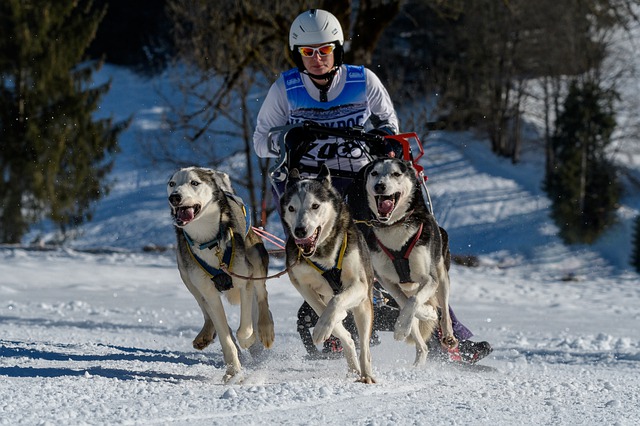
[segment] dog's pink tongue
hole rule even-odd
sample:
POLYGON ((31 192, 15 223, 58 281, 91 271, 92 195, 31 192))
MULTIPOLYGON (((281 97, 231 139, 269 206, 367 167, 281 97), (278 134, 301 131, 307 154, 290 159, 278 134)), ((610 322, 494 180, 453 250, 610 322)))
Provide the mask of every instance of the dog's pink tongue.
POLYGON ((391 200, 386 199, 388 200, 382 200, 382 201, 378 203, 378 207, 379 213, 384 214, 390 214, 394 207, 394 202, 391 200))
POLYGON ((194 209, 191 207, 188 208, 182 208, 178 209, 177 213, 177 217, 180 221, 184 222, 188 222, 194 219, 194 209))
POLYGON ((301 246, 308 246, 313 244, 313 239, 310 237, 306 237, 308 238, 296 239, 295 240, 296 245, 301 246))

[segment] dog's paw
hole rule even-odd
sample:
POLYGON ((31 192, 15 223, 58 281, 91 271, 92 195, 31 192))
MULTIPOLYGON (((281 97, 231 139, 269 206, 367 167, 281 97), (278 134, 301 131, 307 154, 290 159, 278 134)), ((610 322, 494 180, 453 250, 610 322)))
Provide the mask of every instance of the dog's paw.
POLYGON ((314 328, 312 336, 313 341, 315 345, 321 344, 330 337, 333 327, 328 326, 326 325, 322 325, 318 322, 314 328))
POLYGON ((241 370, 236 368, 232 366, 228 366, 225 374, 223 377, 223 383, 227 385, 231 385, 238 384, 242 383, 244 379, 244 375, 241 370))
POLYGON ((396 327, 394 331, 394 339, 397 341, 404 341, 410 334, 410 332, 405 329, 396 327))
POLYGON ((360 383, 371 384, 375 384, 376 382, 375 378, 371 376, 367 375, 368 376, 362 376, 356 381, 360 383))
POLYGON ((201 331, 192 342, 193 348, 199 350, 203 350, 213 342, 216 336, 216 333, 211 334, 207 332, 204 333, 201 331))
POLYGON ((203 350, 213 342, 216 336, 216 331, 212 321, 206 319, 201 330, 195 338, 192 343, 193 347, 198 350, 203 350))
POLYGON ((394 329, 394 339, 398 341, 402 341, 406 339, 410 334, 413 320, 413 316, 405 309, 403 309, 400 314, 396 322, 394 329))
POLYGON ((422 366, 426 364, 428 354, 428 350, 425 345, 425 348, 420 348, 419 345, 416 345, 416 355, 413 366, 418 367, 422 366))
POLYGON ((335 313, 329 306, 320 317, 317 322, 314 328, 312 337, 314 344, 318 345, 322 343, 330 337, 334 327, 338 321, 342 320, 346 316, 346 312, 342 316, 335 313))
POLYGON ((442 345, 446 348, 451 349, 455 348, 458 344, 458 340, 452 335, 448 335, 450 336, 444 336, 441 341, 442 345))
POLYGON ((270 326, 260 327, 259 330, 259 337, 261 342, 265 348, 270 349, 273 345, 275 338, 275 334, 273 324, 270 324, 270 326))
POLYGON ((267 349, 271 348, 275 339, 275 336, 273 320, 270 312, 263 319, 262 315, 258 324, 258 330, 259 338, 263 345, 267 349))
POLYGON ((420 320, 425 321, 435 321, 439 318, 437 312, 433 306, 429 305, 421 305, 416 308, 415 316, 420 320))

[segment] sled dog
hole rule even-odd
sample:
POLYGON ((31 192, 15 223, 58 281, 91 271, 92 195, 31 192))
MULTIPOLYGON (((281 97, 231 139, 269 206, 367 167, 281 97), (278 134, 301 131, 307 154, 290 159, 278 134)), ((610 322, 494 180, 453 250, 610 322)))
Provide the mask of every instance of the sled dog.
POLYGON ((454 336, 449 311, 449 295, 450 283, 448 273, 450 258, 447 232, 438 226, 434 216, 428 211, 423 195, 421 184, 411 163, 397 158, 380 158, 370 163, 364 171, 365 189, 368 207, 372 217, 370 230, 366 238, 375 272, 382 285, 397 301, 401 309, 394 328, 394 339, 401 340, 409 338, 416 346, 415 366, 426 362, 428 351, 425 341, 429 339, 438 324, 441 332, 441 344, 449 348, 455 348, 458 342, 454 336), (436 308, 440 314, 439 325, 436 308))
POLYGON ((257 323, 257 334, 264 347, 270 348, 274 340, 274 326, 269 307, 265 279, 250 280, 243 277, 266 277, 268 268, 268 254, 260 238, 250 228, 247 232, 247 220, 242 200, 235 195, 228 174, 210 169, 194 167, 177 170, 170 178, 167 185, 167 193, 177 237, 177 262, 181 278, 198 303, 204 317, 204 326, 193 341, 193 347, 202 350, 212 342, 217 334, 220 340, 226 369, 223 382, 242 380, 241 369, 236 341, 230 330, 221 297, 223 293, 231 304, 240 304, 240 320, 236 335, 240 347, 249 348, 257 340, 253 325, 257 323), (257 319, 254 307, 254 301, 257 306, 257 319))
POLYGON ((286 244, 286 262, 291 282, 305 300, 320 317, 313 331, 313 342, 318 345, 333 335, 341 340, 349 369, 358 375, 358 381, 365 383, 375 383, 371 365, 370 340, 373 321, 372 289, 373 285, 373 269, 363 236, 354 224, 350 213, 340 194, 332 185, 329 169, 323 165, 317 177, 301 179, 297 169, 291 171, 280 203, 283 221, 288 238, 286 244), (348 311, 353 313, 360 345, 359 359, 353 339, 342 323, 348 311))

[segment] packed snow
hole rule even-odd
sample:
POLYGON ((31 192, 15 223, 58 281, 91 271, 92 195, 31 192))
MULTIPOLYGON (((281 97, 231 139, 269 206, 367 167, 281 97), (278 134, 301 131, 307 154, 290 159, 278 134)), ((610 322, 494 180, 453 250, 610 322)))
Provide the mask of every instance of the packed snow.
MULTIPOLYGON (((475 332, 475 340, 489 340, 495 351, 475 368, 463 368, 431 359, 424 367, 413 367, 414 349, 383 331, 381 344, 372 348, 376 385, 357 384, 342 360, 308 360, 296 330, 296 314, 302 300, 285 276, 267 282, 276 331, 275 347, 258 354, 243 353, 244 381, 223 385, 224 366, 218 341, 200 352, 190 344, 202 325, 201 310, 180 280, 172 251, 146 252, 143 247, 172 247, 174 236, 165 193, 165 180, 173 170, 147 164, 138 138, 142 132, 160 132, 162 107, 158 84, 109 65, 97 77, 113 77, 113 87, 102 104, 102 113, 121 119, 134 114, 133 126, 121 137, 122 149, 112 176, 116 182, 109 196, 97 204, 94 220, 62 248, 50 249, 29 244, 49 238, 52 230, 44 223, 33 228, 21 246, 0 247, 0 425, 151 424, 188 425, 235 424, 348 424, 367 425, 478 424, 497 425, 579 424, 640 425, 640 278, 629 265, 631 222, 640 208, 640 191, 630 183, 620 209, 619 222, 593 247, 563 245, 549 216, 550 202, 541 189, 542 161, 535 147, 526 152, 522 163, 516 165, 494 157, 485 144, 467 133, 436 132, 425 138, 425 165, 437 218, 450 234, 453 254, 479 256, 478 267, 453 265, 451 303, 459 319, 475 332)), ((237 306, 226 306, 233 329, 240 317, 237 306)), ((283 270, 283 260, 272 256, 270 270, 272 274, 283 270)), ((640 164, 625 165, 637 173, 640 164)), ((269 231, 280 232, 276 220, 269 231)))

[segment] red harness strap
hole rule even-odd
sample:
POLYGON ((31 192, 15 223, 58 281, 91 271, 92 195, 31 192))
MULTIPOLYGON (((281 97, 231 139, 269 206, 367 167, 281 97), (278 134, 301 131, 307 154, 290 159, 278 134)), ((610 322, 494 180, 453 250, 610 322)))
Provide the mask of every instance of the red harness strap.
POLYGON ((376 239, 379 246, 392 261, 400 279, 401 283, 411 282, 409 263, 409 257, 411 252, 421 236, 423 229, 423 224, 421 223, 419 228, 414 237, 404 245, 400 251, 393 251, 384 246, 376 236, 376 239))

